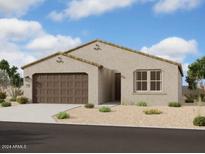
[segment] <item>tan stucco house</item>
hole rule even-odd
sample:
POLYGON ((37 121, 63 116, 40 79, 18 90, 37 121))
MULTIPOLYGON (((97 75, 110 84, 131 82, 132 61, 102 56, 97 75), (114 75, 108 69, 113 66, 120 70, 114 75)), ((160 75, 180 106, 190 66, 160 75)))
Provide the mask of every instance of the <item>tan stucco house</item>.
POLYGON ((59 52, 26 65, 21 68, 24 70, 24 95, 30 99, 34 103, 69 103, 73 104, 77 103, 81 104, 86 103, 102 104, 108 102, 119 102, 122 104, 133 104, 143 100, 149 104, 147 105, 166 105, 171 101, 181 102, 182 96, 182 79, 183 73, 181 64, 155 56, 140 52, 107 42, 100 40, 95 40, 65 52, 59 52))

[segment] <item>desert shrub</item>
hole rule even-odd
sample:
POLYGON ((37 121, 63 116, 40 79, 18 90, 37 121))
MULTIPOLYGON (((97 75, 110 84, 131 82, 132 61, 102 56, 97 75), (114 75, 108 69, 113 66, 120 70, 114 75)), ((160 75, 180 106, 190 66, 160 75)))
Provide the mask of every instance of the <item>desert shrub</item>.
POLYGON ((0 104, 4 102, 6 101, 4 99, 0 99, 0 104))
POLYGON ((94 104, 89 103, 85 104, 84 108, 85 107, 86 108, 94 108, 94 104))
POLYGON ((147 106, 147 103, 143 101, 141 101, 135 104, 138 106, 147 106))
POLYGON ((186 103, 194 103, 194 100, 197 100, 197 95, 191 94, 187 95, 185 95, 186 99, 185 100, 186 103))
POLYGON ((170 102, 168 106, 171 107, 181 107, 181 104, 177 102, 170 102))
POLYGON ((203 116, 198 116, 194 118, 193 123, 195 126, 205 126, 205 117, 203 116))
MULTIPOLYGON (((199 98, 197 94, 193 95, 195 94, 188 94, 190 95, 185 95, 186 99, 185 98, 185 103, 194 103, 194 101, 199 101, 199 98)), ((201 92, 200 97, 202 102, 205 102, 205 94, 202 94, 201 92)))
POLYGON ((185 101, 185 103, 194 103, 194 99, 188 98, 186 98, 185 101))
POLYGON ((106 106, 102 106, 104 107, 100 107, 99 110, 101 112, 111 112, 111 108, 106 106))
POLYGON ((205 94, 201 94, 201 96, 200 94, 202 102, 205 102, 205 94))
POLYGON ((19 88, 11 86, 8 90, 8 92, 11 97, 16 99, 18 96, 22 96, 23 95, 23 91, 19 88))
POLYGON ((57 114, 57 118, 60 119, 67 119, 71 116, 66 112, 61 112, 57 114))
POLYGON ((6 96, 6 92, 4 92, 0 91, 0 99, 6 99, 7 95, 6 96))
POLYGON ((11 81, 7 71, 6 70, 1 68, 3 65, 1 65, 3 60, 1 60, 0 63, 0 89, 2 92, 7 89, 10 85, 10 81, 11 81))
POLYGON ((197 102, 199 99, 197 94, 189 94, 185 95, 186 99, 185 98, 185 103, 194 103, 195 99, 197 102))
POLYGON ((10 100, 11 102, 15 102, 16 100, 16 98, 15 97, 11 97, 10 100))
POLYGON ((19 96, 21 97, 17 97, 16 100, 17 102, 21 104, 25 104, 28 103, 28 98, 27 97, 19 96))
POLYGON ((5 101, 1 103, 1 106, 4 107, 10 107, 11 105, 11 103, 9 102, 5 102, 5 101))
POLYGON ((145 110, 144 113, 148 115, 155 114, 161 114, 162 112, 160 110, 156 109, 147 109, 149 110, 145 110))

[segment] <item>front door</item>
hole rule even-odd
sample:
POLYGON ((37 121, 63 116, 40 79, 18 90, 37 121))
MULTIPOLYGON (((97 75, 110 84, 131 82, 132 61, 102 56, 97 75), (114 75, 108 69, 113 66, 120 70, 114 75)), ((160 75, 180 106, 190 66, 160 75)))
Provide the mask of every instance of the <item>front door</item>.
POLYGON ((116 101, 120 101, 121 99, 121 73, 115 73, 115 99, 116 101))

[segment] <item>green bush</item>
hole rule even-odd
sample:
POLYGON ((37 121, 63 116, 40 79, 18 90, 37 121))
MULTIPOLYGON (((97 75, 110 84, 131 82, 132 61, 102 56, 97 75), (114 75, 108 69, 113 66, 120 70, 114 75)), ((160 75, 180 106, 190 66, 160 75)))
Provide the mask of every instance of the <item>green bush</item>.
POLYGON ((0 99, 6 99, 6 96, 7 98, 6 92, 0 92, 0 99))
POLYGON ((10 98, 11 103, 12 102, 15 102, 17 100, 15 99, 17 98, 14 97, 10 98))
POLYGON ((185 99, 185 103, 194 103, 194 99, 190 98, 186 98, 188 99, 185 99))
POLYGON ((3 107, 10 107, 11 105, 11 103, 9 102, 2 102, 1 105, 3 107))
POLYGON ((28 98, 27 97, 19 96, 21 97, 17 97, 16 100, 17 102, 21 104, 25 104, 28 103, 28 98))
POLYGON ((205 102, 205 94, 201 94, 201 96, 200 94, 202 102, 205 102))
POLYGON ((203 116, 198 116, 194 118, 193 123, 195 126, 205 126, 205 117, 203 116))
POLYGON ((59 114, 58 112, 57 118, 60 119, 66 119, 70 118, 70 115, 66 112, 60 112, 59 114))
POLYGON ((8 89, 9 91, 8 90, 9 94, 12 98, 17 98, 18 96, 22 96, 23 95, 23 91, 19 88, 12 86, 8 89))
POLYGON ((144 107, 147 106, 147 103, 142 101, 139 102, 135 105, 140 106, 144 107))
POLYGON ((0 99, 0 104, 4 102, 6 101, 4 99, 0 99))
POLYGON ((155 114, 161 114, 162 112, 160 110, 156 109, 147 109, 149 110, 145 110, 144 113, 148 115, 155 114))
POLYGON ((84 108, 85 107, 86 108, 94 108, 94 104, 89 103, 85 104, 84 108))
POLYGON ((186 99, 185 100, 186 103, 193 103, 195 102, 193 101, 198 99, 198 96, 194 94, 189 94, 185 95, 186 99))
POLYGON ((104 107, 100 107, 99 110, 101 112, 111 112, 111 111, 110 107, 102 106, 104 107))
POLYGON ((170 102, 168 106, 171 107, 181 107, 181 104, 177 102, 170 102))

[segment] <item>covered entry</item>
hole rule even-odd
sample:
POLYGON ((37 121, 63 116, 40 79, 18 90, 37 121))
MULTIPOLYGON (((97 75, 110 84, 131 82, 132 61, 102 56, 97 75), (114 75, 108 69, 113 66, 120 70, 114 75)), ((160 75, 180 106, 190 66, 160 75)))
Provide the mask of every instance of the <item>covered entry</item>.
POLYGON ((46 73, 44 74, 37 74, 33 75, 33 102, 36 103, 57 103, 76 104, 84 104, 88 102, 88 75, 85 73, 62 73, 54 74, 46 73))

